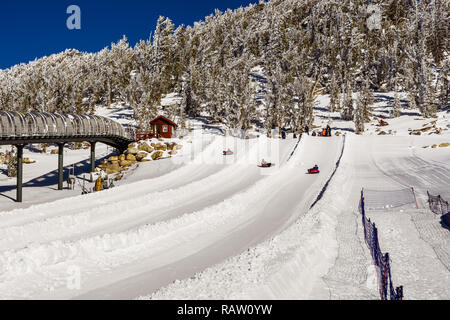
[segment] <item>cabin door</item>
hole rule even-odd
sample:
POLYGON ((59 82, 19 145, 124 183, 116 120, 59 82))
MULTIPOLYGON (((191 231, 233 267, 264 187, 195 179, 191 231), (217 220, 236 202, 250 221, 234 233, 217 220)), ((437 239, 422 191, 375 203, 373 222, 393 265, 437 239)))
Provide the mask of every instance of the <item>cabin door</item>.
POLYGON ((156 129, 157 137, 161 137, 161 132, 162 134, 161 130, 162 132, 161 127, 161 125, 156 125, 156 129))

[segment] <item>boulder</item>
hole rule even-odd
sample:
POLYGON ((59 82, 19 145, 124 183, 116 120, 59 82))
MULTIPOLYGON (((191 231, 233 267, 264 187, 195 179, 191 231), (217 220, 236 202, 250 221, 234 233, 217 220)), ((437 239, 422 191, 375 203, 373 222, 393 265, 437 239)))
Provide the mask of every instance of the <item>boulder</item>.
POLYGON ((131 154, 127 154, 126 159, 127 160, 132 161, 136 161, 136 159, 135 155, 131 154))
POLYGON ((171 151, 174 150, 175 146, 176 148, 176 143, 174 143, 166 142, 165 145, 167 146, 167 150, 171 151))
POLYGON ((175 151, 171 151, 170 150, 169 155, 175 155, 178 153, 175 151))
POLYGON ((119 161, 123 161, 126 160, 126 156, 123 154, 122 154, 118 157, 119 161))
POLYGON ((107 165, 107 168, 114 169, 115 169, 119 170, 120 168, 119 162, 117 161, 118 162, 114 162, 107 165))
POLYGON ((440 146, 438 147, 450 147, 450 143, 442 143, 438 145, 440 146))
POLYGON ((156 160, 160 159, 163 155, 163 152, 161 151, 155 151, 151 156, 152 160, 156 160))
POLYGON ((437 146, 438 145, 434 144, 430 147, 432 148, 436 148, 437 146))
POLYGON ((159 144, 156 145, 154 149, 157 150, 162 151, 166 151, 167 149, 167 145, 164 145, 159 143, 159 144))
POLYGON ((377 134, 379 135, 386 135, 387 133, 383 131, 382 131, 377 134))
POLYGON ((114 174, 119 172, 120 170, 120 168, 116 169, 112 168, 106 168, 106 173, 109 174, 114 174))
POLYGON ((147 155, 149 153, 145 152, 142 151, 138 153, 135 157, 137 161, 142 161, 142 159, 144 159, 147 155))
POLYGON ((383 120, 384 119, 379 119, 378 126, 388 126, 389 124, 389 123, 383 120))
POLYGON ((135 142, 132 142, 134 143, 130 143, 128 146, 128 150, 130 148, 137 148, 138 146, 139 145, 135 142))
POLYGON ((52 149, 50 153, 53 155, 58 154, 58 149, 53 149, 53 151, 52 149))
POLYGON ((119 163, 121 167, 127 167, 132 165, 133 163, 132 161, 126 160, 122 160, 124 161, 120 161, 120 163, 119 163))
POLYGON ((128 148, 126 152, 128 154, 134 155, 138 153, 139 151, 139 149, 137 148, 128 148))
POLYGON ((141 144, 140 144, 138 148, 141 151, 146 151, 144 152, 150 153, 154 151, 154 149, 145 142, 141 144))
POLYGON ((111 163, 106 166, 106 170, 105 170, 107 174, 111 174, 116 173, 120 171, 120 167, 119 162, 115 163, 111 163))
POLYGON ((34 160, 32 160, 28 158, 24 158, 23 161, 24 164, 32 164, 37 162, 34 160))
POLYGON ((107 160, 112 161, 118 161, 119 159, 119 157, 117 156, 112 156, 107 160))

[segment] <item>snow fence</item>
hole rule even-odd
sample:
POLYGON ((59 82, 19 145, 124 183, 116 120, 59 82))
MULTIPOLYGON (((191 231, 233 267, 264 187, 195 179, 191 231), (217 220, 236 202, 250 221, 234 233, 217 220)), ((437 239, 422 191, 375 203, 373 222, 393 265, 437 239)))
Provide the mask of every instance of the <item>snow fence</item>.
POLYGON ((407 205, 417 208, 417 203, 414 190, 412 187, 398 190, 378 190, 364 189, 365 200, 364 202, 366 211, 373 210, 387 210, 401 207, 407 205))
POLYGON ((400 286, 394 289, 391 276, 390 259, 388 253, 383 254, 379 245, 377 229, 374 222, 373 224, 370 219, 366 218, 365 211, 364 191, 362 189, 359 208, 362 218, 362 222, 364 229, 364 233, 365 241, 369 249, 370 249, 372 258, 377 271, 378 282, 378 286, 381 300, 403 300, 403 286, 400 286))

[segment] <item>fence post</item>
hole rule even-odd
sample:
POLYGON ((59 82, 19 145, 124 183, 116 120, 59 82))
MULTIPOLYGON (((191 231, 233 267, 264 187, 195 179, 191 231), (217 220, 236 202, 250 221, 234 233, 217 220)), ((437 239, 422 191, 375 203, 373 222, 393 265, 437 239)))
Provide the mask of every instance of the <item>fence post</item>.
POLYGON ((383 294, 386 301, 387 299, 387 292, 388 286, 387 273, 390 272, 389 254, 387 253, 386 253, 383 258, 384 269, 383 278, 383 294))
POLYGON ((396 288, 396 296, 397 300, 403 300, 403 286, 400 286, 396 288))
MULTIPOLYGON (((375 223, 372 223, 373 233, 373 241, 372 246, 374 263, 377 265, 378 265, 378 258, 377 254, 378 242, 378 238, 377 229, 375 223)), ((369 221, 370 223, 370 220, 369 221)))
POLYGON ((361 203, 361 208, 362 214, 365 218, 365 207, 364 198, 362 194, 361 203))

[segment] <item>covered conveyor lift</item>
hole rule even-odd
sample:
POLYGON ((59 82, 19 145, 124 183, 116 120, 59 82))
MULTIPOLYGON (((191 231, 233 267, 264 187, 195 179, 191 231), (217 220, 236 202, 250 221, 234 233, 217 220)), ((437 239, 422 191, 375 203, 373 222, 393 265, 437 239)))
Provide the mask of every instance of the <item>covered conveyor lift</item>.
POLYGON ((69 142, 89 142, 91 146, 91 153, 90 157, 91 167, 91 172, 95 171, 95 148, 97 142, 101 142, 111 146, 123 152, 131 142, 135 142, 135 133, 133 128, 125 128, 119 123, 104 117, 93 115, 81 115, 71 114, 65 115, 53 113, 42 113, 32 112, 24 114, 14 111, 0 111, 0 145, 14 145, 17 149, 17 202, 22 202, 23 153, 23 149, 27 144, 44 143, 54 143, 58 145, 58 190, 63 190, 63 155, 64 145, 69 142))

